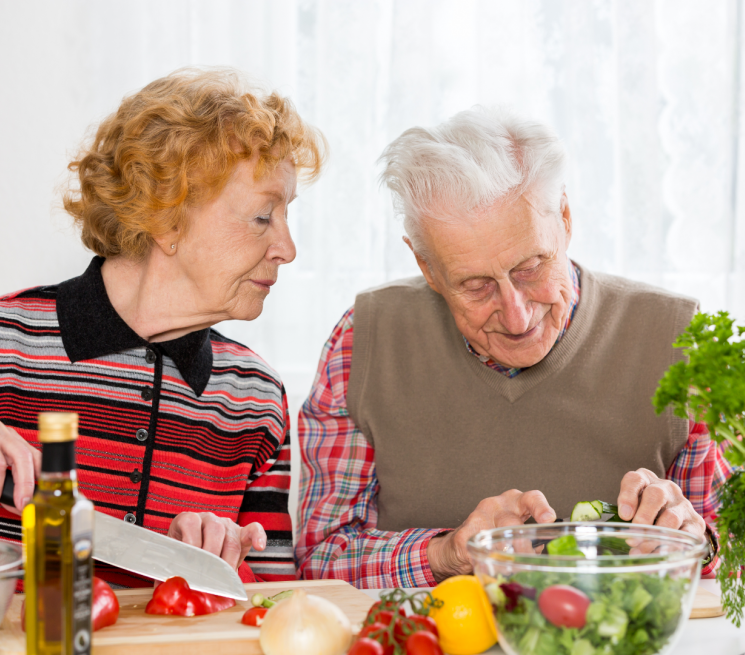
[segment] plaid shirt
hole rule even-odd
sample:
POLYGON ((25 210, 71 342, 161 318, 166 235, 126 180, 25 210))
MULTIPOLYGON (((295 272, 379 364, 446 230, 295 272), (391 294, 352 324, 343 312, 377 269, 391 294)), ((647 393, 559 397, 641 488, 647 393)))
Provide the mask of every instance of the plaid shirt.
MULTIPOLYGON (((299 414, 299 438, 302 462, 298 524, 299 532, 295 553, 299 576, 306 579, 334 578, 343 579, 361 588, 423 587, 435 585, 426 554, 429 540, 443 529, 410 529, 399 532, 376 530, 378 482, 375 469, 374 451, 347 413, 346 397, 352 358, 354 307, 343 315, 324 347, 313 387, 299 414)), ((698 513, 710 521, 716 509, 716 490, 731 474, 733 469, 715 443, 710 440, 706 426, 691 422, 688 441, 667 472, 667 478, 679 485, 698 513)), ((567 331, 579 300, 580 290, 577 269, 572 265, 574 290, 569 317, 557 340, 567 331)), ((489 358, 479 357, 486 364, 513 378, 522 370, 502 367, 489 358)), ((707 574, 713 567, 713 563, 702 573, 707 574)), ((477 355, 466 341, 466 346, 477 355)))

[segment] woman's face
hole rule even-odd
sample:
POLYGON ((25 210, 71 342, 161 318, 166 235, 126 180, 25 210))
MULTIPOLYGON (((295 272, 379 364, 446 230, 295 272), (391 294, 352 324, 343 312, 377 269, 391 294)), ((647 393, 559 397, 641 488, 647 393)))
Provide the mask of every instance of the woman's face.
POLYGON ((190 209, 187 216, 189 228, 184 238, 178 240, 174 258, 193 289, 197 290, 197 308, 206 315, 218 313, 232 319, 253 320, 261 314, 264 300, 277 279, 279 266, 294 260, 296 251, 288 226, 288 206, 295 196, 297 178, 294 164, 286 159, 270 174, 258 180, 254 179, 256 159, 238 162, 230 179, 219 196, 204 205, 190 209))

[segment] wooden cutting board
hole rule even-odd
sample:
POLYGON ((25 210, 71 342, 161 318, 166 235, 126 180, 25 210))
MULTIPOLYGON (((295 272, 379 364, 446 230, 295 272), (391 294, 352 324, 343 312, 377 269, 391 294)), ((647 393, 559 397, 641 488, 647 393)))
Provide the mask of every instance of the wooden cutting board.
MULTIPOLYGON (((259 629, 241 625, 240 618, 250 603, 238 601, 235 607, 216 614, 198 617, 175 617, 144 615, 144 607, 152 595, 152 589, 116 591, 120 604, 120 617, 116 624, 94 634, 94 655, 131 655, 133 648, 137 648, 138 655, 202 655, 208 647, 210 655, 262 655, 258 640, 259 629)), ((288 588, 302 588, 308 592, 328 599, 336 604, 346 613, 356 631, 374 600, 345 582, 336 580, 322 580, 250 584, 246 585, 248 596, 261 591, 266 597, 288 588)), ((0 630, 0 655, 25 655, 25 635, 20 628, 20 611, 22 596, 18 595, 14 599, 0 630)), ((708 618, 724 615, 719 596, 698 587, 691 618, 708 618)))
MULTIPOLYGON (((251 601, 238 601, 235 607, 210 615, 194 617, 175 617, 146 615, 143 608, 152 596, 152 589, 116 590, 120 605, 120 617, 116 624, 93 634, 93 655, 130 655, 134 652, 140 655, 203 655, 206 651, 211 655, 262 655, 259 643, 259 629, 242 625, 239 620, 251 601)), ((372 598, 343 581, 331 580, 246 584, 248 597, 259 592, 268 597, 283 590, 302 588, 308 593, 323 597, 333 602, 344 611, 357 631, 373 602, 372 598)), ((0 628, 0 655, 25 655, 25 635, 20 628, 20 611, 22 596, 16 595, 0 628)))

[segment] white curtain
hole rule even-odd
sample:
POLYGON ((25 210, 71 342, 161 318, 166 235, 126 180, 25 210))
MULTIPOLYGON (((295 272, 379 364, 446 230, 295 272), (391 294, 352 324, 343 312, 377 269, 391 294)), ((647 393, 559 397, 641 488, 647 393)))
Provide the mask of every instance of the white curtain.
POLYGON ((739 135, 742 122, 742 9, 739 0, 140 0, 98 2, 94 0, 0 0, 0 292, 64 279, 82 272, 88 258, 58 206, 65 165, 88 126, 115 109, 124 94, 184 65, 228 65, 237 67, 290 95, 305 118, 323 129, 331 145, 330 166, 319 184, 303 193, 290 212, 298 253, 295 263, 284 267, 260 318, 252 323, 226 323, 217 328, 251 346, 284 376, 294 415, 309 389, 323 342, 358 290, 417 271, 392 214, 390 198, 377 184, 375 161, 386 144, 409 126, 434 124, 474 104, 506 103, 554 126, 566 145, 571 163, 566 186, 575 222, 571 255, 585 266, 642 280, 699 298, 705 310, 728 309, 745 321, 745 144, 739 135))

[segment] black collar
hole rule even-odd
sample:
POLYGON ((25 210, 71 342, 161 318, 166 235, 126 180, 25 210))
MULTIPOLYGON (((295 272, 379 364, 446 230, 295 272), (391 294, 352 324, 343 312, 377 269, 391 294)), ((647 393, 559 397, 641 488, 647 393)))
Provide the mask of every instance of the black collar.
POLYGON ((134 332, 117 313, 109 300, 101 273, 101 267, 105 259, 101 257, 94 257, 86 271, 80 276, 59 284, 57 294, 57 311, 63 345, 71 362, 77 362, 120 352, 132 348, 145 347, 164 352, 174 361, 184 379, 198 396, 202 395, 211 374, 213 359, 209 328, 187 334, 174 340, 151 344, 134 332))

